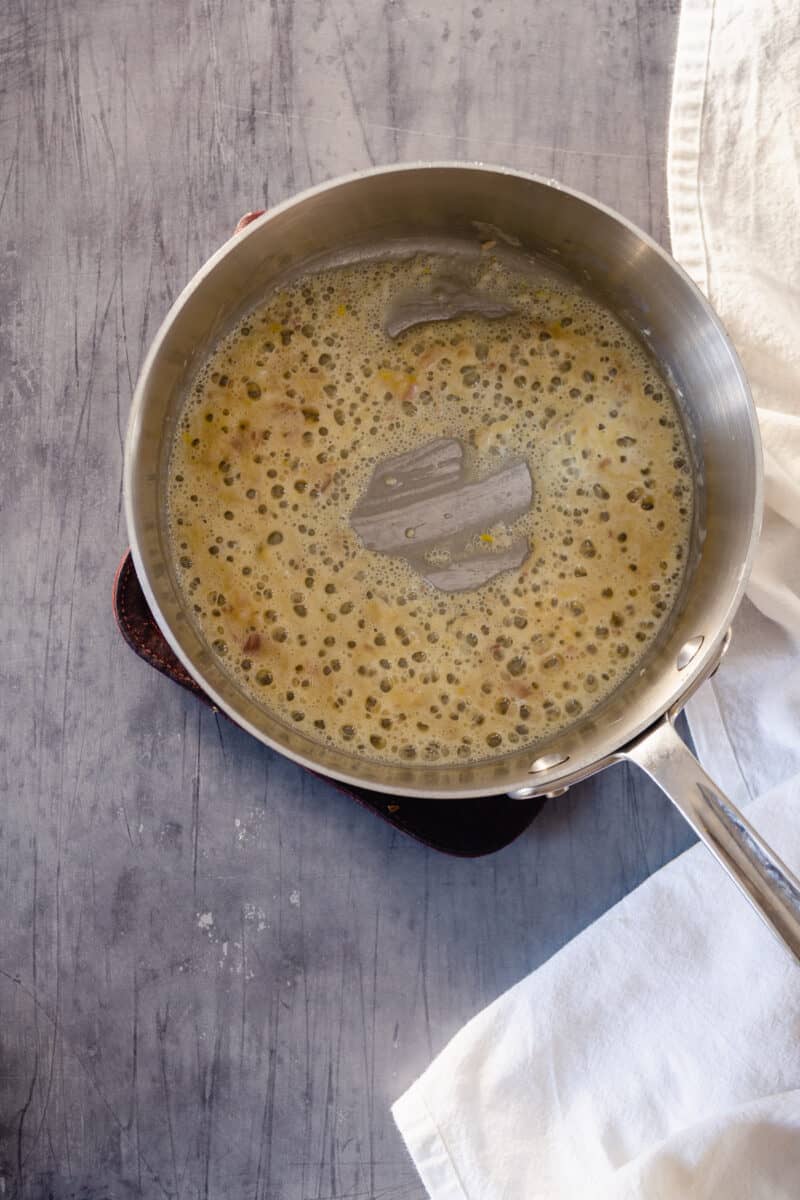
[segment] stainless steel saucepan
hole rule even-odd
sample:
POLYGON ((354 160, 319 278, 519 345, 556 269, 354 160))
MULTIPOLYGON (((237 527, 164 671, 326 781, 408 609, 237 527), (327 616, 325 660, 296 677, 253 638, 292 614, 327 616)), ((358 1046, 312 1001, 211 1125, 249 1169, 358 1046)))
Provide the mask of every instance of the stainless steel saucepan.
POLYGON ((690 695, 718 666, 747 579, 759 531, 762 500, 761 454, 755 412, 742 368, 721 324, 700 292, 671 258, 646 235, 610 209, 553 182, 496 167, 444 163, 379 168, 314 188, 272 209, 226 243, 193 278, 169 312, 146 358, 134 396, 126 447, 125 482, 126 514, 136 569, 152 611, 176 655, 222 710, 256 737, 297 762, 344 782, 397 794, 452 799, 504 792, 515 798, 561 794, 573 783, 623 758, 636 763, 662 787, 778 937, 800 962, 800 884, 695 761, 673 729, 672 721, 690 695), (390 765, 319 745, 262 708, 225 674, 198 633, 182 601, 170 555, 166 519, 166 475, 170 445, 181 404, 194 375, 222 335, 278 283, 317 262, 349 261, 366 253, 393 254, 414 246, 457 251, 488 237, 562 267, 587 288, 648 346, 677 397, 692 448, 698 514, 685 586, 665 632, 635 674, 583 722, 543 743, 490 761, 464 765, 390 765))

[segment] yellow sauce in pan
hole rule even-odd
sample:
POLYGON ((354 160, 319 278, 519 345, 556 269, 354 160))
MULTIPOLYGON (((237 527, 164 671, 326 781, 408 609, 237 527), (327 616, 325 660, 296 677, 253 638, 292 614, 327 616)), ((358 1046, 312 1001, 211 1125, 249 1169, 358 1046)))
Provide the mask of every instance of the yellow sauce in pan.
POLYGON ((514 314, 493 320, 472 316, 414 327, 393 340, 383 330, 383 317, 394 296, 427 281, 440 267, 434 255, 325 270, 275 295, 223 340, 192 387, 178 425, 169 470, 169 528, 187 609, 224 668, 257 701, 319 742, 387 761, 473 761, 506 754, 584 718, 633 670, 658 634, 681 586, 691 524, 693 493, 685 436, 670 391, 645 352, 611 315, 581 292, 544 276, 541 286, 513 275, 490 257, 479 283, 513 301, 514 314), (473 552, 490 555, 524 534, 531 550, 522 565, 469 592, 446 593, 429 584, 403 558, 366 550, 348 521, 379 462, 439 437, 458 438, 477 480, 511 460, 526 460, 533 482, 532 508, 507 527, 500 523, 475 533, 473 552))

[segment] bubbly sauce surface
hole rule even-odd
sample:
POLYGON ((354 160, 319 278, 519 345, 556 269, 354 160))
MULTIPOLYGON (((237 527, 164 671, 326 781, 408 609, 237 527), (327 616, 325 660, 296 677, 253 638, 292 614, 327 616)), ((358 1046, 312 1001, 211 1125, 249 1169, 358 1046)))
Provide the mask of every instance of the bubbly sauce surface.
MULTIPOLYGON (((584 717, 632 672, 660 631, 681 586, 692 518, 693 488, 685 436, 669 389, 642 348, 609 313, 581 292, 543 273, 540 281, 515 275, 489 253, 471 268, 475 284, 513 304, 514 313, 492 320, 474 314, 410 328, 392 340, 382 324, 394 297, 435 280, 444 263, 433 254, 324 270, 275 294, 221 342, 194 384, 178 421, 168 477, 169 530, 181 589, 198 628, 225 670, 263 707, 320 742, 385 761, 482 761, 535 743, 584 717), (351 512, 367 492, 373 473, 387 457, 415 450, 436 438, 458 438, 471 479, 481 480, 510 461, 526 461, 534 485, 531 508, 509 524, 496 521, 470 535, 467 554, 493 556, 526 537, 530 550, 522 563, 471 590, 448 593, 427 582, 406 558, 366 549, 350 523, 351 512)), ((427 559, 433 568, 448 554, 433 547, 427 559)))

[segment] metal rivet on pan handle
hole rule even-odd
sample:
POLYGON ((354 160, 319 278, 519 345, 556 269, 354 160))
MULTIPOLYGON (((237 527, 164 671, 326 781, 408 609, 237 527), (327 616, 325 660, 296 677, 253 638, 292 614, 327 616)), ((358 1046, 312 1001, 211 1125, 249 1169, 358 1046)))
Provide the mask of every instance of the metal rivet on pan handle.
MULTIPOLYGON (((536 774, 545 772, 566 762, 570 756, 555 752, 541 756, 534 761, 529 768, 529 774, 536 774)), ((510 799, 519 800, 529 799, 541 793, 539 788, 534 785, 524 785, 516 789, 511 790, 507 794, 510 799)), ((560 795, 567 791, 566 787, 542 794, 548 797, 560 795)))
POLYGON ((565 794, 569 789, 567 785, 544 793, 540 792, 536 786, 528 785, 510 791, 506 794, 510 800, 527 800, 539 796, 550 799, 559 797, 565 794))
POLYGON ((534 786, 528 785, 509 791, 507 794, 508 798, 514 800, 526 800, 537 796, 538 789, 534 786))

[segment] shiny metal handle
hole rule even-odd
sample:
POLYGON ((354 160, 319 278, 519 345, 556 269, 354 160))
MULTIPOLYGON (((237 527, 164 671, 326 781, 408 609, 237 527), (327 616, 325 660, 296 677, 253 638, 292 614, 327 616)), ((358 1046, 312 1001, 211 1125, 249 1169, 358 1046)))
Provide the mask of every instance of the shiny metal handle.
POLYGON ((237 234, 259 217, 263 215, 266 210, 251 210, 242 216, 237 223, 234 229, 234 234, 237 234))
POLYGON ((624 751, 624 756, 644 770, 666 793, 772 931, 800 965, 800 882, 745 819, 705 772, 677 734, 668 720, 664 719, 624 751))

